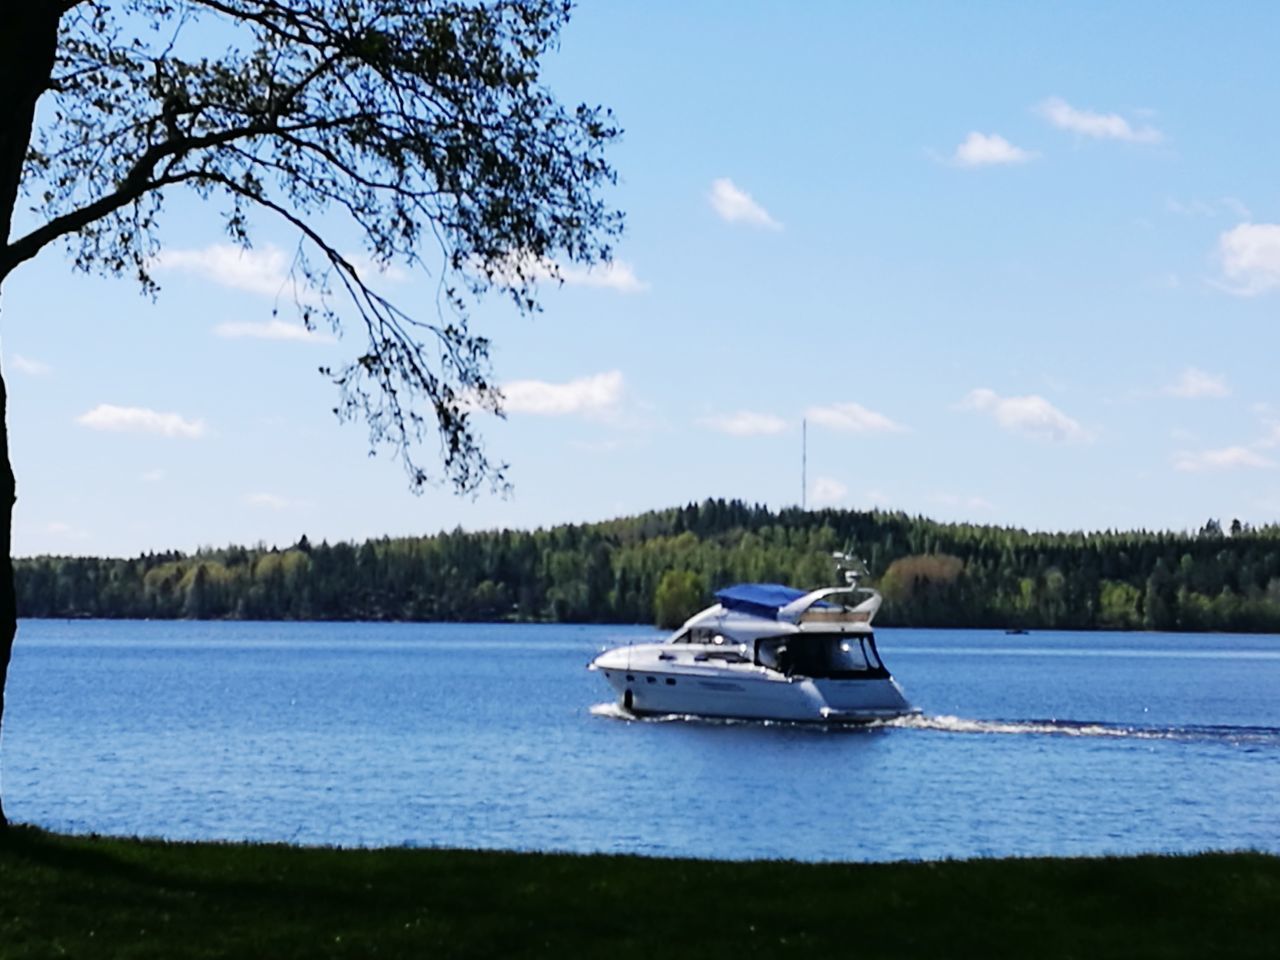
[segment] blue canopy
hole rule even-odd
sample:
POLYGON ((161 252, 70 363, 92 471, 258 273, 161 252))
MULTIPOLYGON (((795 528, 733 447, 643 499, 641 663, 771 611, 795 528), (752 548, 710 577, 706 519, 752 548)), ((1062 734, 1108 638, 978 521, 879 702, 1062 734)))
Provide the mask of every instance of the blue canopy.
POLYGON ((726 587, 716 592, 715 596, 725 608, 776 620, 777 610, 806 595, 806 591, 775 583, 746 583, 726 587))

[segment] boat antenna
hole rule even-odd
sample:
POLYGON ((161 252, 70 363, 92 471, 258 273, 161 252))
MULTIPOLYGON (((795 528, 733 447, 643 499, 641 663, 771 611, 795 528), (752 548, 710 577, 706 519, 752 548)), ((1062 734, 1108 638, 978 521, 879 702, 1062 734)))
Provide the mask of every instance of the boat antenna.
POLYGON ((801 507, 802 511, 806 510, 807 498, 807 418, 802 418, 802 496, 801 507))
POLYGON ((832 553, 832 557, 835 562, 837 576, 843 579, 846 585, 852 587, 857 587, 860 579, 867 571, 865 563, 851 553, 836 551, 832 553))

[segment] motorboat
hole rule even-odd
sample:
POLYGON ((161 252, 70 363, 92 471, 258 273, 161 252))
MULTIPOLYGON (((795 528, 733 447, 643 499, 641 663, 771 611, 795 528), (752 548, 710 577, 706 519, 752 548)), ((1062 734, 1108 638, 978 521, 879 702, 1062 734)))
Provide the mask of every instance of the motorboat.
POLYGON ((635 644, 607 650, 590 662, 589 669, 603 674, 624 710, 635 716, 670 715, 825 723, 863 723, 917 713, 885 666, 877 650, 871 623, 883 600, 877 591, 858 585, 857 576, 849 572, 844 585, 806 591, 775 583, 743 583, 716 591, 716 603, 690 618, 664 642, 635 644))

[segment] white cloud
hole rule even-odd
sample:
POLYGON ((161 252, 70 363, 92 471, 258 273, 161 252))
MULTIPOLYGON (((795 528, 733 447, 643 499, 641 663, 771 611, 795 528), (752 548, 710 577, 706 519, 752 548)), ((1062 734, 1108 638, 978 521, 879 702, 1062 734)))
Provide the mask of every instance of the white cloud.
POLYGON ((724 220, 731 223, 738 222, 775 229, 781 229, 781 224, 774 219, 757 201, 727 178, 718 178, 713 181, 709 197, 710 203, 717 214, 724 220))
MULTIPOLYGON (((255 248, 245 249, 233 244, 219 243, 196 249, 164 249, 150 262, 154 269, 191 273, 226 287, 275 298, 285 292, 305 303, 315 303, 319 297, 303 280, 292 277, 293 255, 273 244, 267 243, 255 248)), ((366 282, 374 280, 402 282, 408 279, 408 273, 396 264, 379 264, 365 254, 355 253, 342 255, 366 282)), ((276 335, 269 339, 287 339, 276 335)), ((278 321, 263 326, 275 326, 278 321)))
POLYGON ((52 372, 52 368, 46 363, 14 353, 11 359, 14 370, 30 376, 43 376, 52 372))
POLYGON ((101 404, 75 419, 84 426, 103 431, 153 433, 171 437, 197 438, 203 435, 205 428, 204 422, 200 420, 188 420, 175 413, 164 413, 145 408, 119 406, 108 404, 101 404))
POLYGON ((516 283, 520 276, 532 281, 562 281, 565 285, 608 289, 623 293, 640 293, 649 289, 649 285, 638 278, 634 269, 628 262, 616 259, 590 267, 559 264, 547 258, 536 258, 530 255, 518 255, 509 258, 506 264, 497 267, 494 271, 498 279, 508 283, 516 283))
POLYGON ((590 453, 608 453, 613 452, 621 448, 621 443, 617 440, 605 440, 589 441, 571 440, 568 445, 575 449, 590 453))
POLYGON ((139 475, 139 479, 146 483, 157 483, 162 481, 167 477, 167 472, 163 469, 158 468, 143 472, 139 475))
POLYGON ((554 383, 537 380, 523 380, 513 381, 502 386, 503 407, 506 412, 556 416, 575 414, 601 414, 616 408, 622 397, 624 378, 620 371, 615 370, 560 383, 554 383))
POLYGON ((403 282, 409 280, 409 273, 401 266, 395 263, 380 263, 363 253, 342 253, 343 257, 367 283, 372 278, 382 281, 403 282))
POLYGON ((1246 205, 1237 198, 1225 196, 1215 201, 1207 201, 1200 199, 1184 201, 1171 197, 1166 199, 1165 207, 1168 212, 1183 216, 1211 218, 1228 215, 1247 220, 1251 215, 1246 205))
POLYGON ((965 496, 947 493, 937 493, 930 498, 933 502, 941 506, 978 511, 991 511, 995 506, 987 499, 979 496, 965 496))
POLYGON ((566 285, 602 288, 624 293, 638 293, 647 290, 649 286, 637 277, 632 266, 625 261, 614 260, 590 268, 560 265, 560 275, 566 285))
POLYGON ((302 323, 285 321, 277 318, 264 322, 227 322, 219 324, 213 328, 213 332, 220 337, 233 339, 246 338, 317 343, 334 343, 334 337, 326 333, 308 330, 302 323))
POLYGON ((866 501, 876 507, 888 507, 892 502, 892 498, 882 491, 875 488, 873 488, 866 491, 865 496, 866 501))
POLYGON ((1280 285, 1280 225, 1243 223, 1219 236, 1219 257, 1227 283, 1218 285, 1232 293, 1242 296, 1252 296, 1266 292, 1280 285))
POLYGON ((1170 396, 1185 398, 1227 397, 1230 391, 1223 378, 1211 375, 1195 368, 1186 368, 1176 382, 1164 388, 1163 393, 1170 396))
POLYGON ((840 403, 824 406, 811 407, 806 412, 806 418, 817 424, 839 430, 857 433, 900 432, 907 429, 882 414, 868 409, 856 403, 840 403))
POLYGON ((1091 439, 1089 433, 1075 420, 1059 410, 1042 397, 1035 395, 1016 397, 1001 397, 990 389, 980 388, 970 392, 960 406, 991 415, 1001 427, 1007 430, 1054 442, 1083 441, 1091 439))
POLYGON ((160 251, 152 265, 159 270, 174 270, 196 274, 223 286, 272 297, 276 296, 293 285, 289 273, 291 258, 284 250, 271 244, 247 250, 232 244, 214 244, 201 249, 172 249, 160 251))
POLYGON ((1037 108, 1039 113, 1055 127, 1093 138, 1117 140, 1136 143, 1157 143, 1163 140, 1163 135, 1158 129, 1148 126, 1135 128, 1129 121, 1117 114, 1102 114, 1073 107, 1061 98, 1053 97, 1042 102, 1037 108))
POLYGON ((89 538, 88 531, 60 521, 53 521, 45 525, 45 532, 53 536, 73 540, 81 541, 89 538))
POLYGON ((970 167, 1022 164, 1034 158, 1037 154, 1014 145, 998 134, 984 134, 973 130, 955 150, 952 160, 957 166, 970 167))
POLYGON ((735 414, 706 417, 698 421, 701 425, 716 431, 735 436, 775 435, 785 431, 788 425, 787 421, 775 415, 758 413, 747 411, 740 411, 735 414))
POLYGON ((1233 446, 1226 448, 1196 452, 1181 452, 1174 458, 1174 469, 1183 472, 1198 472, 1214 470, 1227 470, 1241 468, 1271 468, 1275 466, 1274 462, 1249 448, 1241 446, 1233 446))
POLYGON ((259 492, 244 495, 243 499, 248 505, 263 507, 277 511, 287 509, 295 504, 294 502, 284 497, 269 493, 259 492))
POLYGON ((846 485, 835 479, 827 477, 817 477, 810 487, 808 498, 809 503, 817 507, 834 505, 844 500, 849 492, 846 485))

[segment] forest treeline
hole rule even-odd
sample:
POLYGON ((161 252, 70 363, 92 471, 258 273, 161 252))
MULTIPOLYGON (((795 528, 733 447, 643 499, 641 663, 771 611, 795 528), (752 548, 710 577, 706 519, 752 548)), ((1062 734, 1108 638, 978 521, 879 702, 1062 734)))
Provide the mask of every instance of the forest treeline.
POLYGON ((241 547, 147 554, 129 559, 42 556, 15 561, 19 615, 29 617, 620 622, 676 622, 709 601, 711 591, 735 581, 775 581, 805 587, 833 584, 832 551, 851 551, 866 562, 870 579, 886 597, 878 622, 885 625, 1023 628, 1196 630, 1280 632, 1280 525, 1253 529, 1234 521, 1225 530, 1214 520, 1195 533, 1148 532, 1046 533, 968 524, 946 524, 895 512, 773 510, 737 501, 712 500, 605 522, 526 531, 444 532, 429 536, 313 544, 304 536, 291 548, 241 547))

